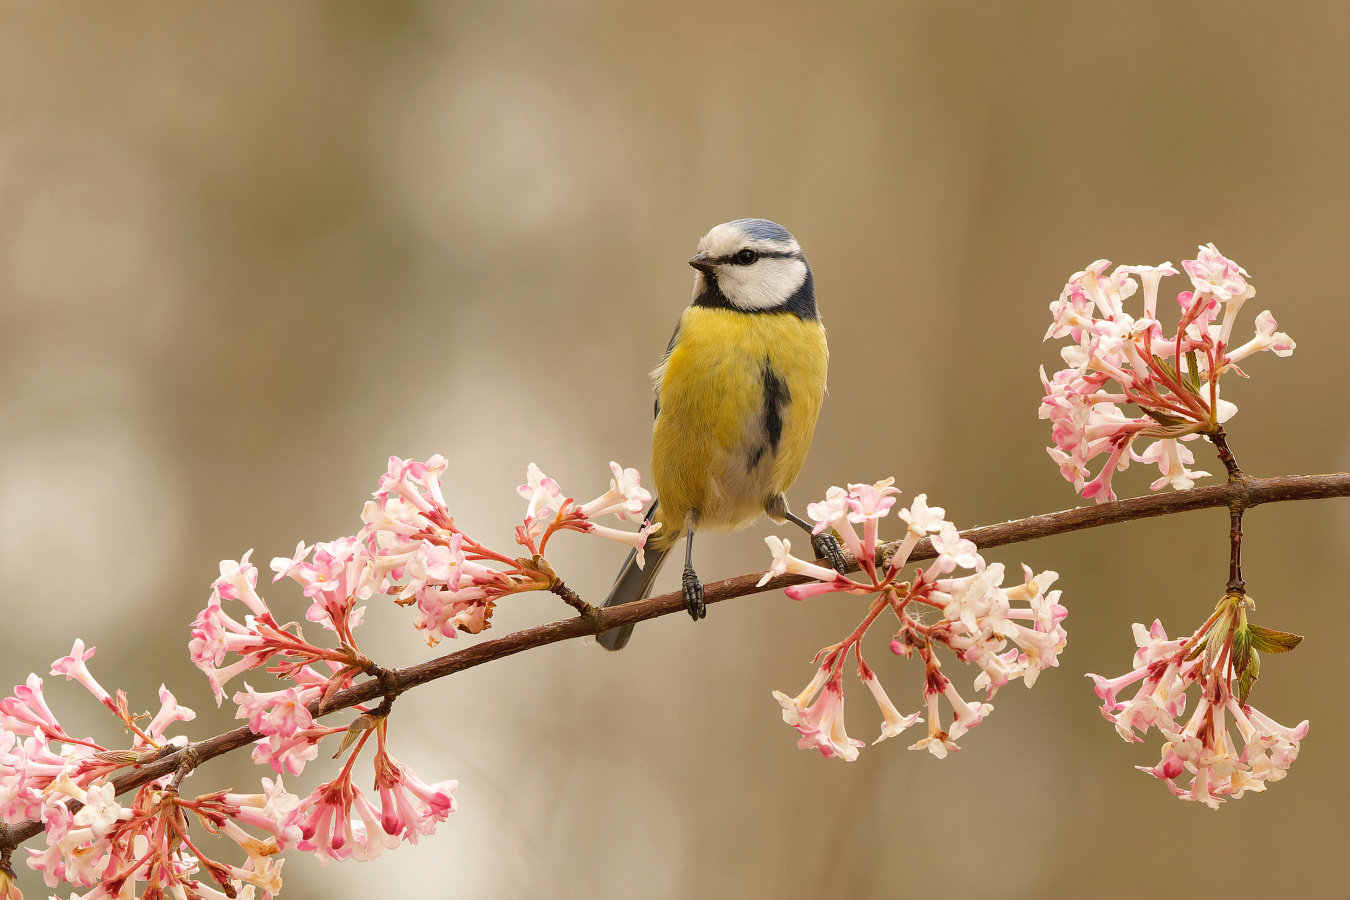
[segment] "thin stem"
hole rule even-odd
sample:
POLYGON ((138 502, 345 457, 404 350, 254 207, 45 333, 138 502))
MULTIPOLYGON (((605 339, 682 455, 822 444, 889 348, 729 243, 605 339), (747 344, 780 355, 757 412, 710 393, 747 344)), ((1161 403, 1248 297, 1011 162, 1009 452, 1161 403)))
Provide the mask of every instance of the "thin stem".
POLYGON ((548 589, 559 596, 570 606, 576 609, 582 619, 597 620, 598 616, 597 608, 589 604, 560 580, 551 585, 548 589))
MULTIPOLYGON (((1106 525, 1209 508, 1240 506, 1244 509, 1266 503, 1350 496, 1350 473, 1253 478, 1245 475, 1228 483, 1071 509, 967 530, 960 534, 984 550, 1106 525)), ((600 633, 620 626, 685 611, 683 591, 615 607, 594 610, 594 616, 579 616, 530 628, 415 665, 393 671, 400 692, 474 667, 544 645, 600 633)), ((190 752, 198 764, 251 744, 260 737, 244 726, 199 742, 144 765, 112 782, 119 795, 175 772, 190 752)), ((814 581, 806 576, 783 575, 758 586, 760 572, 705 584, 704 602, 713 603, 814 581)), ((387 679, 373 678, 334 694, 324 706, 324 714, 375 701, 388 693, 387 679)), ((0 829, 0 854, 43 831, 41 823, 32 821, 0 829)), ((926 538, 915 545, 910 562, 936 558, 930 539, 926 538)), ((883 551, 894 552, 900 543, 883 544, 883 551)), ((318 714, 318 700, 308 705, 312 714, 318 714)), ((860 570, 854 561, 847 570, 860 570)))
MULTIPOLYGON (((1245 497, 1237 497, 1230 505, 1230 565, 1227 589, 1228 593, 1245 593, 1245 583, 1242 576, 1241 548, 1243 533, 1243 514, 1250 504, 1245 497)), ((1207 435, 1215 447, 1219 458, 1227 471, 1230 484, 1241 483, 1249 478, 1242 471, 1227 443, 1226 434, 1222 426, 1216 426, 1216 430, 1207 435)))
POLYGON ((1227 443, 1225 430, 1220 426, 1216 426, 1215 430, 1206 434, 1207 438, 1215 445, 1220 461, 1225 465, 1230 483, 1240 481, 1244 475, 1227 443))
POLYGON ((1230 565, 1227 592, 1245 594, 1245 582, 1242 576, 1241 546, 1243 534, 1243 510, 1239 507, 1233 507, 1230 512, 1230 565))

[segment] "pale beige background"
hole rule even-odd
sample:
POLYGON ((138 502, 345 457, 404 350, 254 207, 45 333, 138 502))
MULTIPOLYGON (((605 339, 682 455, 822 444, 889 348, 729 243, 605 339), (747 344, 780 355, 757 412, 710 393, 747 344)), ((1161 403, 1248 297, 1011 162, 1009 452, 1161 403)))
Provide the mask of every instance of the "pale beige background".
MULTIPOLYGON (((0 12, 0 683, 9 686, 67 652, 75 635, 99 647, 94 671, 147 707, 161 679, 202 712, 194 736, 231 725, 186 659, 187 628, 222 557, 288 555, 295 544, 349 533, 389 454, 450 457, 448 492, 462 524, 505 545, 521 505, 513 491, 531 460, 581 497, 603 489, 609 458, 647 470, 650 400, 646 379, 691 288, 686 258, 709 226, 738 216, 769 216, 796 232, 813 265, 835 358, 814 451, 791 497, 799 509, 832 484, 896 475, 907 497, 924 490, 964 527, 1075 504, 1044 452, 1048 430, 1035 416, 1047 305, 1070 273, 1095 259, 1178 263, 1207 240, 1240 261, 1299 348, 1291 359, 1259 358, 1226 394, 1242 408, 1231 429, 1238 458, 1255 474, 1346 469, 1350 454, 1345 401, 1350 12, 1331 3, 633 3, 577 2, 115 4, 7 3, 0 12)), ((1122 673, 1131 657, 1130 623, 1161 616, 1173 632, 1195 626, 1226 580, 1225 516, 1220 510, 1036 542, 993 556, 1062 571, 1071 644, 1034 691, 1005 688, 993 716, 945 763, 887 742, 848 765, 798 751, 769 694, 803 686, 814 649, 846 634, 862 607, 834 598, 799 606, 777 594, 715 607, 699 626, 679 616, 644 625, 621 656, 571 642, 481 668, 401 699, 393 729, 396 751, 430 777, 459 777, 461 811, 433 838, 369 864, 289 861, 285 897, 1125 897, 1289 891, 1304 896, 1342 895, 1347 824, 1343 645, 1350 507, 1337 501, 1256 510, 1249 519, 1248 577, 1264 623, 1310 635, 1298 654, 1268 661, 1253 701, 1279 720, 1314 724, 1288 780, 1215 812, 1179 802, 1131 765, 1156 762, 1157 741, 1127 746, 1100 717, 1085 672, 1122 673)), ((622 549, 581 539, 560 542, 554 564, 588 598, 603 596, 622 549)), ((390 664, 427 657, 403 611, 377 608, 363 632, 367 648, 390 664)), ((765 525, 699 549, 707 579, 763 568, 765 525)), ((885 656, 880 638, 871 654, 902 707, 918 706, 917 672, 885 656)), ((555 597, 507 603, 493 633, 563 615, 555 597)), ((75 689, 49 691, 62 715, 111 739, 108 724, 75 689)), ((259 774, 239 759, 209 764, 190 783, 245 786, 259 774)), ((878 715, 855 687, 849 727, 870 740, 878 715)), ((300 614, 298 590, 270 590, 275 607, 300 614)), ((1153 477, 1135 468, 1118 481, 1135 494, 1153 477)), ((317 764, 291 786, 305 790, 331 769, 317 764)))

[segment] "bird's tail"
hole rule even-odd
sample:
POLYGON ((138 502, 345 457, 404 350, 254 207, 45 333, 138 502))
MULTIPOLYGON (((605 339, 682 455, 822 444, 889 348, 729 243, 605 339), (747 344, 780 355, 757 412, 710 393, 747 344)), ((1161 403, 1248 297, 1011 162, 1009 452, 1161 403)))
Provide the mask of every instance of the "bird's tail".
MULTIPOLYGON (((674 545, 669 544, 661 548, 649 546, 644 550, 634 548, 630 553, 603 605, 605 608, 638 601, 646 598, 666 557, 674 545), (643 553, 645 565, 639 566, 638 553, 643 553)), ((612 651, 621 650, 629 641, 635 625, 630 623, 604 632, 598 638, 598 644, 612 651)), ((655 514, 656 506, 655 502, 647 513, 646 520, 650 521, 655 514)))

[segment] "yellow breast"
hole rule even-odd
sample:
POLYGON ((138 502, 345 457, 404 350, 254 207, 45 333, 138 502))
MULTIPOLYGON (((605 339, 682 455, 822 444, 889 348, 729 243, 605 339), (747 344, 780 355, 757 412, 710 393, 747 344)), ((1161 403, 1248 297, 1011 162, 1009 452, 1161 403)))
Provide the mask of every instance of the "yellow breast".
POLYGON ((654 427, 652 474, 659 502, 662 544, 682 537, 689 512, 696 512, 700 531, 741 528, 756 519, 767 501, 791 485, 804 462, 825 390, 828 353, 822 324, 783 313, 751 314, 725 309, 690 307, 683 314, 676 340, 665 362, 653 375, 658 381, 658 413, 654 427))

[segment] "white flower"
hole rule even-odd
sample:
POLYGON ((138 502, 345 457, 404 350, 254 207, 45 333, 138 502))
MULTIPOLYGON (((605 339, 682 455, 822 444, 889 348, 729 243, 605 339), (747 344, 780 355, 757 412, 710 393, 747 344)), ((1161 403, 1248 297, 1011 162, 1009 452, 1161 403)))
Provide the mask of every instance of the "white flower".
POLYGON ((132 817, 132 811, 123 808, 115 801, 115 786, 111 783, 91 786, 87 789, 84 804, 74 817, 74 825, 78 827, 89 827, 96 838, 101 838, 110 833, 118 822, 132 817))
POLYGON ((889 699, 883 688, 870 669, 862 679, 873 695, 883 714, 882 730, 880 736, 872 744, 879 743, 887 738, 894 737, 921 719, 917 712, 908 716, 901 715, 889 699))
POLYGON ((913 500, 908 508, 902 508, 897 515, 906 522, 910 531, 921 537, 926 534, 937 532, 941 529, 945 515, 945 510, 940 507, 929 507, 926 501, 926 494, 919 494, 913 500))
POLYGON ((1121 266, 1117 271, 1138 274, 1141 278, 1143 283, 1145 316, 1150 319, 1155 318, 1157 295, 1160 281, 1163 276, 1179 274, 1169 261, 1159 266, 1121 266))
POLYGON ((794 557, 790 553, 790 541, 770 535, 765 537, 765 542, 774 557, 770 567, 757 584, 757 586, 763 586, 772 578, 787 574, 801 574, 826 582, 835 582, 837 572, 794 557))
POLYGON ((945 520, 941 525, 939 533, 932 539, 933 547, 939 554, 934 565, 938 571, 944 573, 952 571, 957 567, 975 569, 983 566, 983 559, 979 556, 975 543, 961 537, 954 524, 945 520))
POLYGON ((1134 455, 1135 461, 1156 464, 1162 475, 1150 485, 1150 489, 1155 491, 1170 483, 1173 489, 1182 490, 1192 488, 1196 478, 1210 476, 1208 472, 1191 470, 1186 467, 1194 462, 1194 456, 1189 449, 1181 445, 1177 439, 1159 439, 1145 449, 1142 454, 1134 455))
POLYGON ((526 519, 547 520, 559 511, 566 499, 556 481, 544 475, 535 463, 531 462, 527 470, 527 483, 518 486, 518 493, 528 501, 526 519))
POLYGON ((582 506, 577 510, 580 515, 588 519, 611 513, 624 520, 632 516, 640 516, 646 505, 651 502, 651 494, 640 485, 640 473, 635 468, 623 469, 618 463, 611 461, 610 466, 613 475, 608 492, 582 506))

